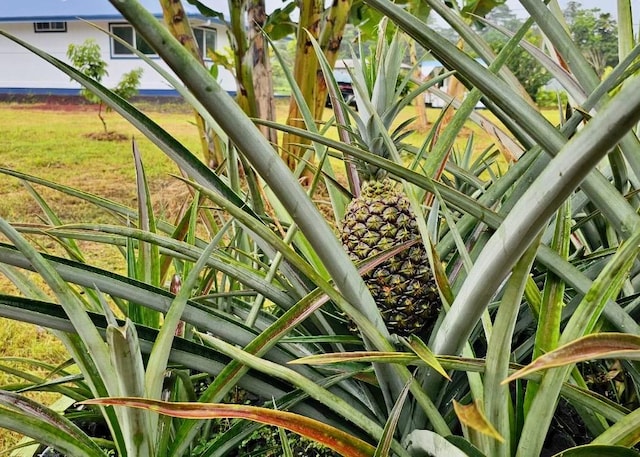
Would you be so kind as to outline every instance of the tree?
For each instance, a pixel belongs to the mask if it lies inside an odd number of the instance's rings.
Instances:
[[[531,54],[521,47],[510,57],[507,66],[521,83],[527,92],[534,101],[539,89],[549,82],[551,75]],[[498,6],[487,15],[487,19],[491,22],[514,32],[522,25],[522,21],[511,11],[507,4],[503,4]],[[496,53],[500,51],[507,43],[508,39],[504,34],[490,27],[486,27],[482,33],[483,37]],[[542,37],[538,29],[534,27],[527,32],[525,40],[537,47],[541,45]]]
[[[606,68],[615,66],[618,62],[618,48],[617,23],[610,13],[604,13],[598,8],[584,9],[579,2],[570,1],[564,12],[571,36],[595,70],[601,78]]]
[[[267,18],[265,0],[251,0],[247,6],[247,19],[249,26],[248,38],[251,44],[250,51],[252,67],[252,75],[256,105],[256,109],[258,116],[265,119],[274,120],[276,116],[274,99],[272,70],[266,38],[262,32],[266,24]],[[277,135],[276,131],[265,126],[259,127],[268,140],[275,144],[277,143]]]
[[[284,6],[264,16],[264,0],[228,0],[229,14],[228,25],[232,56],[215,53],[216,62],[234,70],[238,86],[238,103],[249,116],[269,119],[269,115],[258,112],[255,88],[273,87],[273,76],[271,71],[261,71],[257,77],[253,75],[255,57],[267,55],[254,27],[256,22],[273,41],[289,36],[294,36],[295,48],[291,71],[306,103],[317,121],[323,116],[328,89],[309,36],[316,39],[330,67],[334,65],[338,57],[347,24],[355,26],[364,41],[376,36],[378,24],[383,15],[362,0],[348,0],[332,1],[328,6],[324,0],[283,0]],[[280,147],[281,155],[293,170],[298,164],[301,156],[307,149],[305,145],[308,141],[292,133],[284,133]],[[504,0],[464,0],[462,12],[483,16]],[[430,9],[418,0],[398,0],[401,4],[422,20],[427,21]],[[287,120],[287,125],[304,128],[301,111],[295,100],[291,98]],[[224,21],[224,15],[205,6],[198,0],[189,0],[189,3],[196,5],[202,13]],[[267,91],[261,91],[263,106],[271,106]],[[298,9],[298,23],[293,22],[290,14]]]
[[[272,66],[272,72],[274,92],[277,93],[288,93],[290,90],[290,86],[286,78],[283,67],[273,53],[271,54]],[[287,68],[292,68],[295,54],[295,40],[288,38],[284,38],[273,43],[274,48],[276,48]]]
[[[101,50],[99,45],[92,39],[86,39],[82,45],[71,44],[68,46],[67,55],[73,66],[85,75],[99,83],[108,75],[107,64],[101,57]],[[139,67],[124,74],[116,87],[112,89],[116,94],[125,99],[128,99],[136,95],[143,70]],[[104,104],[102,100],[88,89],[83,87],[80,92],[83,97],[91,103],[98,104],[98,116],[103,125],[105,137],[109,133],[106,122],[102,114]]]

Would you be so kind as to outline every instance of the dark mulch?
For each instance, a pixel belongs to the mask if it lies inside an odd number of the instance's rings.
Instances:
[[[86,137],[93,140],[102,141],[114,141],[118,142],[127,141],[130,137],[124,134],[112,131],[104,132],[96,132],[87,134]]]
[[[81,96],[55,95],[8,94],[0,94],[0,102],[9,103],[13,104],[12,108],[19,109],[35,109],[49,111],[75,112],[82,111],[93,111],[97,109],[97,105],[90,103]],[[189,112],[193,109],[180,97],[168,96],[157,97],[137,96],[129,100],[132,104],[146,107],[150,107],[154,110],[162,112],[166,111]]]

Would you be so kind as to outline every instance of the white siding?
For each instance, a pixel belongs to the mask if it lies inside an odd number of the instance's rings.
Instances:
[[[8,23],[0,24],[0,28],[68,63],[66,54],[69,43],[80,44],[88,38],[93,38],[100,45],[109,75],[101,81],[108,88],[116,85],[123,73],[139,67],[144,68],[140,90],[168,90],[172,89],[165,80],[143,61],[137,58],[111,58],[110,37],[104,33],[87,24],[77,21],[67,23],[67,32],[35,33],[33,23]],[[0,93],[5,89],[36,89],[39,93],[49,90],[53,93],[61,89],[78,89],[80,86],[63,73],[27,50],[4,37],[0,36]],[[233,77],[228,71],[220,69],[219,81],[225,90],[233,92],[237,89]],[[217,28],[217,50],[222,49],[229,45],[225,30]],[[101,28],[108,29],[109,22],[96,22]],[[155,60],[167,69],[161,59]]]

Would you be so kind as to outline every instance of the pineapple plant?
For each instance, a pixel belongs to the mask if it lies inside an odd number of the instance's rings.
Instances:
[[[429,343],[443,369],[457,374],[450,383],[423,364],[424,348],[401,354],[387,337],[374,304],[335,235],[275,150],[177,40],[134,0],[111,0],[181,77],[203,110],[245,157],[249,168],[261,176],[305,237],[282,240],[250,208],[262,208],[261,193],[243,199],[159,126],[83,75],[48,55],[47,59],[92,88],[151,139],[198,183],[193,186],[215,203],[213,211],[197,197],[180,225],[189,226],[187,235],[161,220],[156,230],[131,228],[151,210],[134,209],[3,168],[1,173],[80,196],[118,215],[121,226],[64,224],[39,195],[35,195],[49,223],[41,227],[0,220],[0,231],[10,244],[0,243],[0,270],[30,297],[0,294],[0,315],[54,328],[70,347],[82,377],[69,378],[67,368],[50,367],[56,378],[27,377],[0,390],[0,427],[19,431],[71,455],[104,456],[106,452],[57,413],[35,405],[14,390],[55,389],[81,399],[90,394],[93,403],[114,404],[120,392],[142,392],[154,415],[146,418],[126,408],[101,410],[115,434],[113,445],[120,454],[139,455],[140,438],[150,445],[148,455],[194,455],[204,441],[208,448],[196,455],[228,455],[261,425],[241,423],[212,442],[197,439],[210,431],[208,422],[180,419],[172,423],[156,414],[165,373],[173,367],[202,371],[216,379],[196,400],[207,408],[222,408],[217,402],[237,386],[273,398],[271,412],[242,409],[268,421],[315,430],[311,438],[329,444],[351,442],[345,455],[463,455],[535,457],[552,453],[563,434],[554,426],[568,416],[557,409],[568,403],[584,423],[591,444],[567,450],[566,455],[638,455],[638,403],[624,404],[624,391],[634,398],[640,384],[636,360],[603,364],[602,373],[616,373],[610,398],[592,394],[589,365],[575,363],[578,355],[627,358],[637,345],[638,250],[640,239],[637,193],[640,170],[637,123],[640,118],[640,79],[623,77],[637,60],[637,46],[598,87],[561,24],[548,14],[545,2],[521,0],[577,77],[568,83],[564,65],[552,67],[579,96],[580,107],[558,130],[494,73],[499,56],[486,68],[409,12],[388,0],[367,0],[366,4],[383,12],[470,84],[480,87],[489,107],[527,151],[516,164],[479,191],[463,196],[445,183],[437,199],[456,211],[454,219],[441,204],[450,232],[430,238],[453,271],[469,245],[468,269],[460,268],[447,313]],[[402,193],[398,181],[408,176],[398,158],[403,128],[390,129],[396,113],[410,97],[399,97],[393,72],[399,69],[400,54],[389,51],[374,72],[356,74],[359,102],[355,126],[342,129],[360,148],[340,148],[336,141],[317,142],[363,158],[359,168],[362,188],[342,220],[346,246],[356,243],[351,258],[368,259],[379,250],[383,264],[364,274],[391,278],[394,265],[407,277],[426,276],[400,290],[414,307],[419,302],[412,287],[433,284],[429,266],[417,267],[419,237],[411,234],[417,224],[423,236],[423,216],[410,186]],[[190,267],[183,291],[173,298],[147,278],[141,281],[55,255],[40,255],[43,244],[33,239],[45,231],[77,258],[76,240],[127,246],[126,254],[149,243],[157,247],[139,265],[164,266],[160,255]],[[133,322],[120,326],[107,305],[134,303],[166,316],[158,333]],[[308,319],[325,297],[349,314],[366,338],[344,338],[332,319]],[[444,126],[425,160],[440,163],[439,149],[446,150],[462,123]],[[210,289],[211,277],[230,304],[227,310],[205,295],[188,301],[186,291]],[[431,6],[473,40],[473,31],[440,1],[426,0]],[[540,374],[528,368],[511,375],[513,364],[532,361],[537,353],[554,356]],[[374,296],[388,292],[388,317],[401,302],[386,283],[369,283]],[[473,88],[453,121],[468,117],[481,94]],[[398,161],[391,177],[372,165],[372,154]],[[173,338],[180,320],[199,331],[191,342]],[[348,341],[359,346],[345,367],[345,354],[325,353]],[[248,226],[258,249],[246,249],[243,237],[226,234]],[[415,333],[402,314],[393,332]],[[198,214],[222,228],[199,230]],[[188,408],[168,402],[162,410],[182,415]],[[281,253],[288,263],[266,262],[272,251]],[[388,249],[409,252],[406,265]],[[602,233],[587,226],[596,219],[607,227]],[[36,268],[36,279],[13,268]],[[188,378],[178,394],[192,396]],[[515,47],[530,24],[529,20],[512,42]],[[226,163],[236,182],[235,160]],[[450,241],[456,230],[465,245]],[[609,90],[625,81],[619,93],[609,95]],[[602,160],[609,151],[612,159],[608,169]],[[256,310],[252,326],[243,318]],[[214,239],[200,239],[199,233],[212,234]],[[301,415],[284,415],[294,407]],[[259,250],[261,259],[246,256]],[[627,14],[628,33],[633,22]]]
[[[347,206],[342,222],[340,235],[343,246],[354,262],[364,262],[381,253],[402,246],[406,248],[365,272],[363,279],[369,288],[390,333],[405,336],[413,334],[422,334],[431,327],[438,315],[441,307],[437,286],[410,202],[398,184],[388,176],[386,172],[370,163],[358,162],[357,169],[362,184],[360,193]],[[390,149],[383,139],[383,129],[389,130],[396,114],[407,101],[402,98],[406,80],[397,87],[402,57],[400,35],[396,35],[388,47],[383,32],[380,41],[367,69],[367,62],[362,62],[354,68],[353,76],[359,115],[352,113],[356,120],[356,131],[351,130],[354,141],[362,148],[384,158],[390,158]],[[396,149],[401,149],[401,140],[405,135],[402,126],[390,135]]]

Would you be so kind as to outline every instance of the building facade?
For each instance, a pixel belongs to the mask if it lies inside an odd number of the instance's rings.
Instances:
[[[152,67],[104,31],[109,31],[148,56],[162,67],[168,70],[165,64],[107,0],[24,0],[20,2],[8,2],[0,12],[0,29],[68,63],[67,50],[70,44],[81,44],[88,39],[93,39],[101,48],[102,58],[107,64],[108,75],[101,82],[107,87],[115,87],[123,74],[136,68],[143,68],[140,90],[140,95],[154,96],[177,95],[176,91]],[[0,94],[69,95],[77,95],[81,86],[66,75],[25,48],[0,35]],[[221,50],[229,46],[225,24],[218,19],[205,17],[189,4],[184,2],[206,65],[211,65],[211,61],[206,55],[207,50]],[[236,90],[234,76],[226,70],[219,68],[218,80],[224,89],[232,93]],[[143,0],[142,4],[159,19],[163,19],[158,0]]]

